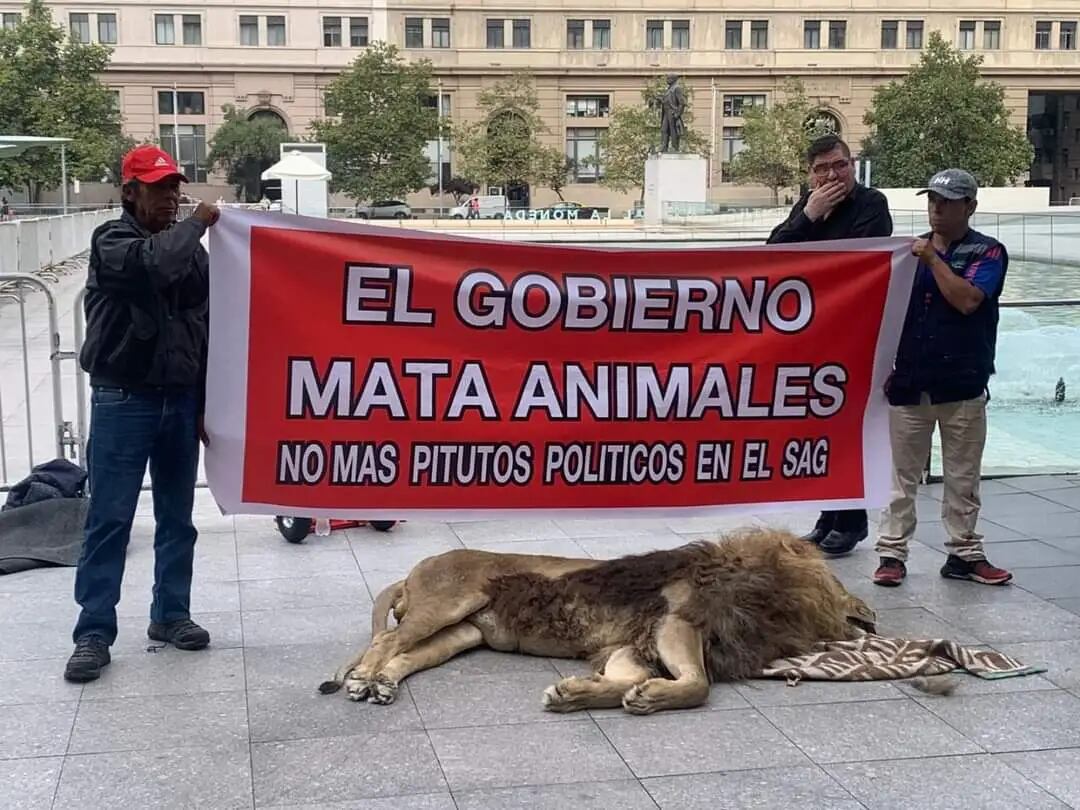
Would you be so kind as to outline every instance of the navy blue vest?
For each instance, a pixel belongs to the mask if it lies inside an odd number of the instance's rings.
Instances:
[[[896,356],[893,373],[886,385],[886,393],[891,405],[918,405],[922,393],[927,393],[933,403],[951,402],[974,398],[986,391],[989,377],[993,374],[999,313],[998,300],[1008,267],[1008,252],[996,239],[970,229],[963,238],[953,244],[944,261],[960,276],[992,247],[1000,246],[1003,269],[1001,282],[992,295],[987,295],[975,312],[965,315],[950,305],[941,293],[933,279],[931,270],[921,263],[917,273]]]

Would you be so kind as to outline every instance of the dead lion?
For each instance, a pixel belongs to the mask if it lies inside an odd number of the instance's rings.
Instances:
[[[579,559],[459,549],[421,560],[403,580],[387,587],[374,601],[371,645],[319,687],[324,695],[338,690],[344,682],[350,699],[386,704],[394,701],[400,682],[412,673],[435,666],[468,649],[485,645],[495,650],[553,657],[588,658],[595,668],[592,677],[566,677],[543,692],[546,709],[561,712],[620,706],[635,715],[700,705],[708,699],[710,682],[751,678],[774,659],[806,653],[816,642],[857,638],[862,629],[873,631],[874,612],[837,581],[816,547],[784,531],[745,530],[718,540],[610,560]],[[388,611],[392,608],[399,625],[387,630]]]

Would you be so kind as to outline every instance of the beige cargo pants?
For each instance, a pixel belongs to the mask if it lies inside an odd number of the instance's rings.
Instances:
[[[876,549],[879,555],[906,561],[909,541],[916,528],[915,498],[919,481],[930,451],[933,428],[938,424],[941,441],[944,490],[942,517],[947,534],[946,551],[962,559],[975,561],[985,559],[982,538],[975,530],[981,503],[979,493],[981,462],[986,436],[986,395],[951,403],[931,404],[927,395],[923,394],[921,404],[912,406],[889,406],[890,441],[893,457],[893,484],[890,504],[882,512]]]

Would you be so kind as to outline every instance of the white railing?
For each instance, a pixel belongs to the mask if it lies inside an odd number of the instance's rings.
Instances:
[[[0,273],[38,274],[87,250],[93,230],[100,224],[119,215],[117,210],[102,209],[94,211],[47,217],[21,219],[0,223]]]

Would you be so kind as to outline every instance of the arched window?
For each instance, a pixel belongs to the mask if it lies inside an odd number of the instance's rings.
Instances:
[[[274,123],[283,129],[287,129],[287,124],[281,115],[272,109],[257,109],[248,116],[248,120],[253,121],[265,120]]]

